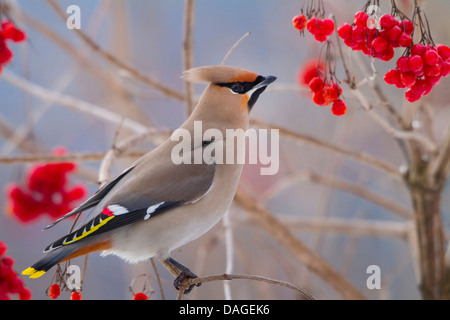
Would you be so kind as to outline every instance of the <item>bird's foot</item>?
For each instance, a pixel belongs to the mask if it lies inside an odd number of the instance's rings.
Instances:
[[[186,286],[182,284],[186,279],[193,278],[198,278],[198,276],[193,273],[188,269],[182,269],[178,277],[174,280],[174,287],[179,291],[181,287],[185,287]],[[188,287],[185,288],[184,294],[189,294],[194,287],[194,286],[198,286],[197,287],[201,285],[201,283],[196,283],[198,284],[193,284]]]

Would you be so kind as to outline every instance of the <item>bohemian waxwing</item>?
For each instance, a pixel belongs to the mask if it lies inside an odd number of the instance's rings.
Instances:
[[[233,161],[215,161],[217,160],[174,164],[172,151],[181,141],[172,138],[176,133],[187,132],[194,136],[195,122],[201,121],[201,136],[207,129],[218,129],[225,138],[227,129],[238,129],[247,130],[249,122],[249,112],[265,88],[277,78],[272,76],[265,77],[243,69],[227,66],[205,66],[186,71],[183,76],[188,81],[209,83],[192,113],[185,123],[162,144],[139,159],[130,167],[102,188],[85,202],[46,228],[50,227],[70,216],[92,209],[82,226],[49,245],[44,251],[47,255],[22,273],[33,278],[38,278],[55,265],[69,259],[99,251],[103,254],[114,254],[129,262],[144,261],[156,256],[179,271],[179,275],[173,283],[177,289],[185,277],[197,277],[190,270],[170,257],[171,251],[201,236],[218,222],[228,210],[236,191],[243,166],[235,161],[240,148],[246,147],[236,144],[231,158],[226,157],[225,139],[215,138],[197,141],[193,138],[188,152],[192,151],[190,157],[196,152],[219,143],[223,146],[223,159]]]

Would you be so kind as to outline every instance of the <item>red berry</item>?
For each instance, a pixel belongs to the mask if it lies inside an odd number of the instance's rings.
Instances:
[[[411,72],[401,72],[400,74],[400,78],[405,87],[410,88],[415,84],[416,80],[416,76]]]
[[[344,101],[340,99],[337,99],[333,104],[331,108],[332,113],[337,116],[341,116],[345,114],[347,110],[347,109],[346,105]]]
[[[307,21],[306,17],[302,14],[300,15],[298,15],[293,18],[292,22],[294,26],[297,30],[304,30],[306,26],[307,22]]]
[[[27,288],[23,288],[19,293],[19,299],[22,300],[30,300],[32,295],[31,292],[31,290]]]
[[[0,242],[0,257],[4,255],[6,253],[7,249],[7,247],[5,243],[1,241]]]
[[[369,17],[367,13],[362,11],[360,11],[356,13],[354,17],[354,21],[355,25],[359,26],[360,27],[366,27],[367,25],[367,21]]]
[[[373,48],[374,48],[376,52],[381,52],[385,50],[389,45],[389,43],[382,37],[376,37],[372,42],[371,44]]]
[[[325,35],[327,36],[331,35],[334,31],[335,27],[334,22],[332,19],[326,19],[322,20],[322,28]]]
[[[432,90],[432,86],[427,80],[423,79],[417,79],[415,84],[411,88],[412,92],[413,92],[418,95],[422,96],[426,95]]]
[[[0,64],[5,64],[9,62],[13,57],[13,53],[8,47],[5,41],[0,38]]]
[[[412,43],[412,39],[411,35],[407,34],[408,33],[403,32],[400,36],[398,40],[398,44],[402,47],[409,47]]]
[[[351,38],[352,34],[352,28],[350,24],[344,23],[337,29],[337,32],[340,37],[345,40]]]
[[[442,66],[441,68],[441,75],[434,76],[430,77],[427,77],[424,79],[430,86],[434,86],[438,84],[439,83],[442,76]]]
[[[409,69],[414,72],[418,71],[423,68],[423,61],[420,55],[414,55],[410,57],[408,63]]]
[[[306,26],[308,31],[313,34],[315,34],[317,32],[318,28],[318,21],[320,21],[320,20],[314,17],[308,21]]]
[[[445,77],[446,76],[450,74],[450,62],[443,62],[441,66],[441,76]]]
[[[323,73],[323,69],[324,69],[323,63],[317,61],[317,58],[313,58],[304,63],[299,70],[297,79],[300,86],[308,86],[312,79],[313,79],[320,76],[320,73]]]
[[[19,42],[25,40],[26,36],[24,32],[16,28],[12,22],[6,21],[4,22],[3,22],[1,26],[3,30],[0,33],[0,35],[4,37],[2,38],[10,39],[15,42]]]
[[[432,49],[424,52],[423,57],[423,62],[428,65],[434,66],[438,63],[439,57],[440,59],[438,52]]]
[[[420,55],[420,56],[426,51],[426,47],[422,44],[414,44],[411,48],[411,55]]]
[[[437,51],[441,58],[445,61],[449,59],[450,59],[450,48],[445,45],[439,44],[436,47]]]
[[[397,25],[397,23],[395,19],[392,15],[388,14],[386,14],[382,16],[379,21],[382,28],[386,30],[390,30],[392,28]]]
[[[49,291],[49,295],[51,299],[55,299],[59,297],[60,295],[60,286],[57,284],[52,284],[50,287]]]
[[[322,90],[318,90],[320,91],[314,92],[313,96],[313,100],[316,104],[321,106],[325,105],[326,102],[324,96],[324,91]]]
[[[342,92],[341,88],[336,84],[334,83],[330,85],[325,85],[323,91],[323,96],[325,100],[326,104],[332,103],[336,101]]]
[[[315,77],[310,81],[309,86],[312,91],[315,92],[319,91],[323,89],[323,81],[319,77]]]
[[[141,292],[134,294],[133,300],[148,300],[148,299],[147,295]]]
[[[394,26],[385,33],[386,37],[391,41],[395,43],[396,43],[402,34],[403,33],[399,26]]]
[[[406,100],[410,102],[414,102],[420,99],[422,97],[419,95],[411,89],[410,89],[405,92],[405,96]]]
[[[361,28],[357,26],[353,26],[352,31],[352,40],[356,42],[360,42],[365,40],[365,36],[367,33],[368,28]]]
[[[394,48],[391,46],[389,46],[382,54],[380,57],[381,60],[384,61],[389,61],[394,57],[395,51],[394,53]]]
[[[406,19],[402,21],[402,28],[405,33],[410,34],[414,31],[414,27],[413,23],[409,20]]]
[[[82,296],[80,292],[76,291],[72,292],[71,296],[71,300],[82,300]]]
[[[399,70],[395,69],[391,69],[385,74],[384,79],[385,82],[390,85],[403,85],[402,80],[401,82],[400,74]]]
[[[425,65],[423,68],[424,75],[427,77],[430,77],[440,75],[441,71],[441,67],[437,65],[432,66],[430,65]]]
[[[327,35],[324,35],[326,34],[319,32],[321,33],[316,33],[314,36],[315,40],[319,41],[320,42],[325,42],[327,39]]]

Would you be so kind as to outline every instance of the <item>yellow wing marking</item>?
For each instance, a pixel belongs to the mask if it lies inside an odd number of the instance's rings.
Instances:
[[[69,241],[65,242],[63,242],[63,245],[68,245],[75,242],[80,240],[91,234],[96,231],[104,225],[113,218],[116,216],[111,216],[101,221],[100,223],[86,231],[85,231],[79,236]]]

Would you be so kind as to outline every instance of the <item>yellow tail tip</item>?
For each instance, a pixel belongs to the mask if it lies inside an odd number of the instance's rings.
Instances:
[[[30,267],[28,268],[23,271],[22,270],[22,275],[31,275],[37,272],[37,270],[33,269],[35,268]]]
[[[31,267],[30,267],[26,269],[22,272],[23,275],[27,275],[34,279],[34,278],[38,278],[42,276],[42,275],[46,273],[47,272],[40,270],[42,271],[37,271],[37,270]]]
[[[31,277],[29,278],[34,278],[32,279],[38,278],[45,274],[47,272],[45,271],[38,271],[33,274],[29,276]]]

